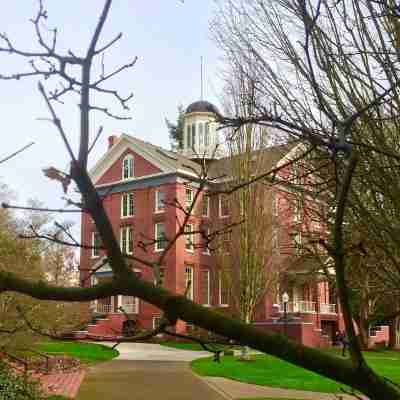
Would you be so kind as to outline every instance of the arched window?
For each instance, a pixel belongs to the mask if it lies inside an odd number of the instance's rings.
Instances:
[[[205,122],[205,127],[204,140],[204,144],[205,146],[209,146],[210,142],[210,125],[208,121],[206,124]]]
[[[196,145],[196,124],[193,123],[192,126],[192,140],[191,147],[194,149]]]
[[[133,178],[134,174],[134,160],[133,156],[129,154],[123,159],[122,166],[122,179],[126,179]]]
[[[192,143],[191,139],[192,141],[191,130],[191,125],[187,125],[187,134],[186,138],[187,138],[186,142],[186,146],[187,148],[191,148],[192,146],[191,142]]]
[[[204,124],[201,121],[198,125],[199,139],[199,145],[201,148],[204,144],[204,140],[203,129]]]

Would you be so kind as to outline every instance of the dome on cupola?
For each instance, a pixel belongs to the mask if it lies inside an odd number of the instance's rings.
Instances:
[[[207,101],[201,100],[200,100],[191,104],[187,107],[186,112],[187,114],[197,112],[207,112],[217,114],[219,114],[219,111],[216,106],[215,106],[211,103]]]
[[[195,161],[199,161],[204,159],[209,160],[219,158],[221,152],[219,148],[218,131],[218,127],[217,118],[219,114],[218,108],[210,102],[204,100],[200,100],[190,104],[186,110],[184,118],[184,133],[182,154]]]

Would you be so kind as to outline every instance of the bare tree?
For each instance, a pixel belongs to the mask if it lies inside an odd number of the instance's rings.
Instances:
[[[39,89],[55,128],[61,136],[71,159],[71,169],[69,174],[59,174],[58,178],[67,186],[68,180],[73,180],[81,193],[82,201],[73,204],[91,215],[102,239],[102,244],[113,272],[113,281],[88,288],[59,287],[41,282],[23,279],[12,273],[0,272],[0,291],[16,291],[39,299],[61,301],[87,301],[120,294],[139,297],[163,310],[168,325],[173,326],[179,318],[211,331],[311,370],[358,389],[372,398],[399,399],[399,392],[396,386],[375,374],[364,362],[353,332],[344,272],[346,262],[342,237],[342,225],[347,196],[357,159],[348,143],[348,138],[359,117],[376,109],[379,104],[393,93],[394,84],[387,88],[375,87],[376,93],[355,110],[350,109],[344,114],[336,114],[336,119],[328,118],[331,114],[330,98],[325,95],[315,76],[310,71],[314,64],[299,65],[307,72],[304,79],[308,77],[314,97],[328,122],[324,131],[320,132],[315,120],[306,117],[307,113],[296,115],[290,120],[279,114],[285,110],[282,101],[277,107],[278,113],[273,115],[266,111],[249,119],[253,122],[279,123],[282,130],[289,130],[301,138],[343,154],[340,158],[334,157],[340,167],[338,185],[337,210],[332,255],[335,259],[337,280],[346,322],[352,346],[352,363],[288,341],[280,336],[266,333],[234,319],[218,314],[190,301],[184,296],[171,293],[137,277],[128,266],[127,259],[121,252],[100,197],[87,174],[87,159],[90,147],[90,137],[93,133],[89,123],[91,111],[102,109],[106,114],[113,114],[106,109],[91,104],[89,92],[96,91],[111,95],[125,109],[130,96],[122,97],[116,91],[102,88],[101,84],[110,77],[133,65],[133,62],[97,79],[91,76],[93,60],[119,40],[121,34],[103,46],[99,45],[99,39],[112,4],[112,0],[106,0],[87,51],[81,56],[69,53],[63,56],[57,52],[55,37],[48,45],[43,38],[39,23],[47,14],[41,4],[37,17],[33,20],[41,49],[34,52],[17,49],[9,38],[3,34],[0,52],[46,61],[47,67],[40,67],[33,61],[33,72],[17,74],[4,78],[21,79],[29,76],[44,77],[58,77],[67,82],[64,89],[48,92],[41,83]],[[51,102],[72,91],[78,92],[80,108],[80,143],[77,153],[72,149],[62,123]],[[301,0],[286,5],[286,12],[292,12],[294,20],[302,22],[306,33],[304,50],[307,55],[311,46],[319,43],[313,37],[318,21]],[[286,92],[287,105],[310,105],[294,98]],[[69,76],[66,67],[71,65],[82,73],[77,77]],[[243,119],[225,119],[228,125],[242,125]],[[275,176],[276,168],[263,172],[263,178]],[[137,261],[152,268],[152,263],[133,257]],[[340,2],[335,5],[338,10],[344,4]],[[336,63],[340,68],[344,65]]]

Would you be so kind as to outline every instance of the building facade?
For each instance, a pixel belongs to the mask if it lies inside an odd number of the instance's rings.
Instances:
[[[223,158],[219,143],[216,116],[218,110],[209,102],[199,101],[187,107],[185,118],[183,148],[180,152],[172,152],[125,134],[109,137],[108,150],[89,173],[92,180],[103,199],[103,203],[124,254],[156,263],[169,242],[178,232],[199,190],[201,173],[207,164],[211,183],[198,195],[191,214],[186,221],[185,234],[179,237],[169,250],[161,265],[159,279],[164,287],[176,293],[184,294],[194,301],[205,306],[230,311],[229,296],[218,273],[216,252],[211,237],[212,233],[231,223],[229,202],[224,194],[207,195],[214,190],[229,181],[229,158]],[[328,345],[333,339],[336,331],[344,328],[335,296],[323,274],[314,271],[312,280],[303,261],[297,263],[305,229],[323,236],[323,224],[308,215],[308,200],[301,203],[294,199],[290,191],[278,185],[271,188],[270,203],[266,204],[277,223],[271,225],[271,254],[268,261],[279,274],[279,280],[258,305],[254,324],[262,329],[284,332],[290,337],[304,344],[318,347]],[[143,329],[152,329],[159,323],[161,312],[153,306],[131,296],[115,296],[90,303],[91,314],[99,317],[81,334],[93,338],[105,339],[121,335],[128,315]],[[82,243],[93,246],[81,250],[80,274],[81,284],[86,287],[112,278],[112,272],[107,263],[94,223],[88,215],[82,213]],[[298,144],[266,148],[263,156],[270,168],[285,164],[298,150]],[[136,260],[127,259],[133,270],[143,279],[156,281],[155,271]],[[293,165],[279,170],[279,176],[284,180],[292,179]],[[175,329],[185,331],[188,327],[180,320]]]

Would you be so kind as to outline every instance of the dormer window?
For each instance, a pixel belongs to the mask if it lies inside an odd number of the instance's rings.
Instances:
[[[122,178],[123,180],[133,178],[134,174],[134,160],[133,156],[129,154],[123,159],[122,166]]]

